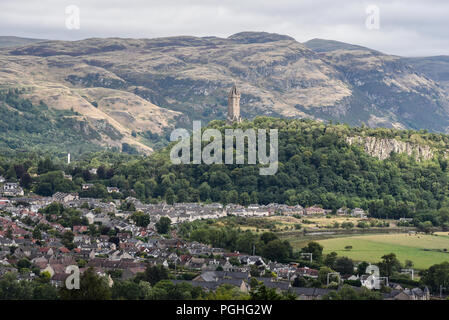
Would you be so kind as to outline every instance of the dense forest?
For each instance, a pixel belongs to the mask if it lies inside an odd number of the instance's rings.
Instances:
[[[21,96],[27,91],[24,89],[10,89],[6,90],[0,90],[0,151],[5,152],[11,149],[24,151],[31,150],[41,150],[56,154],[71,152],[90,152],[102,149],[88,141],[101,138],[98,133],[88,128],[86,123],[79,118],[80,115],[76,112],[71,110],[60,110],[50,109],[46,104],[41,101],[37,104],[34,104],[29,100]]]
[[[121,192],[112,196],[121,198],[133,196],[145,202],[212,202],[249,204],[254,203],[267,204],[272,202],[308,206],[316,204],[334,210],[344,206],[351,208],[360,207],[368,210],[373,217],[390,218],[421,216],[435,224],[446,223],[448,219],[438,220],[433,213],[449,206],[448,187],[448,160],[444,155],[444,146],[449,145],[447,135],[408,130],[356,128],[341,124],[323,123],[311,120],[297,120],[259,117],[251,121],[246,121],[233,127],[264,129],[275,128],[279,129],[279,168],[277,174],[270,176],[259,175],[258,165],[190,164],[173,165],[168,158],[171,145],[147,157],[107,152],[76,154],[77,161],[67,166],[62,160],[46,158],[36,152],[27,157],[24,153],[0,157],[0,174],[11,180],[17,180],[28,190],[47,197],[57,191],[68,192],[76,191],[85,197],[107,198],[111,196],[106,190],[107,186],[119,187]],[[347,144],[344,137],[357,135],[393,138],[403,141],[419,141],[432,147],[435,152],[434,158],[426,161],[419,161],[404,154],[392,154],[387,160],[380,160],[365,153],[360,146]],[[224,121],[213,121],[207,127],[223,131],[227,127]],[[94,183],[94,189],[81,192],[82,183]],[[64,179],[63,172],[73,176],[73,180]],[[96,175],[89,172],[90,168],[98,168]]]

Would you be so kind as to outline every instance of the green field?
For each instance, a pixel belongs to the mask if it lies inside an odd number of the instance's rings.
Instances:
[[[429,267],[434,264],[440,263],[444,261],[449,261],[449,235],[446,233],[440,233],[436,235],[427,235],[419,234],[415,235],[403,234],[381,234],[357,236],[352,236],[320,240],[316,241],[324,246],[324,253],[328,253],[333,251],[337,252],[339,256],[346,256],[358,261],[366,261],[374,263],[380,261],[382,256],[391,252],[395,253],[400,261],[410,260],[414,262],[414,267],[418,269],[424,269]],[[352,246],[352,250],[345,250],[345,246]],[[448,252],[443,251],[447,249]]]

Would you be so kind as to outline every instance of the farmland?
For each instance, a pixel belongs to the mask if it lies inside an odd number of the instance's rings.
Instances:
[[[270,231],[296,233],[298,224],[302,230],[305,229],[309,232],[342,229],[342,223],[352,223],[354,227],[353,230],[363,231],[356,227],[359,222],[376,223],[383,222],[388,223],[388,227],[384,227],[380,228],[376,227],[372,227],[369,229],[393,229],[397,228],[396,224],[396,220],[364,219],[354,217],[342,216],[310,216],[298,218],[293,216],[276,215],[271,217],[256,218],[222,219],[216,221],[214,225],[221,226],[232,224],[244,231],[249,230],[257,233]],[[298,233],[303,233],[303,231]]]
[[[444,261],[449,261],[449,236],[447,232],[445,233],[438,233],[435,235],[411,234],[381,234],[369,235],[351,236],[328,239],[318,241],[324,248],[324,253],[337,252],[339,256],[346,256],[358,261],[366,261],[374,263],[380,261],[382,256],[391,252],[395,253],[400,261],[411,260],[414,264],[414,268],[421,269],[427,268],[434,264],[440,263]],[[352,246],[352,250],[344,249],[348,246]]]

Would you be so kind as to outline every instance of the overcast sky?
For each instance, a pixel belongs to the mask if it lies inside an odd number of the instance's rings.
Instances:
[[[449,55],[449,0],[387,0],[383,1],[341,0],[187,0],[172,1],[132,0],[121,1],[115,0],[0,0],[0,35],[4,35],[51,39],[76,40],[92,37],[112,37],[145,38],[184,35],[227,37],[232,34],[243,31],[265,31],[289,35],[302,42],[315,38],[331,39],[365,46],[388,53],[406,56],[441,55]],[[79,8],[80,29],[68,29],[65,24],[68,17],[66,6],[75,5]],[[379,29],[376,28],[376,11],[367,12],[368,6],[376,6],[379,10]],[[366,23],[368,16],[373,17],[368,25]],[[74,27],[74,20],[69,19],[70,25]]]

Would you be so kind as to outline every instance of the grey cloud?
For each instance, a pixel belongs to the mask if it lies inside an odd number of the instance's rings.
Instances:
[[[294,0],[278,0],[274,1],[258,0],[172,0],[158,1],[130,0],[126,1],[110,0],[91,1],[87,0],[47,0],[37,1],[33,0],[11,1],[0,0],[0,35],[11,35],[51,39],[75,40],[91,37],[120,37],[143,38],[183,35],[205,36],[210,35],[225,37],[240,31],[260,31],[275,32],[289,35],[302,42],[314,38],[331,39],[358,44],[389,53],[407,56],[449,54],[449,44],[447,32],[449,25],[447,17],[449,10],[449,2],[442,0],[419,1],[383,0],[368,1],[350,0],[341,1],[329,0],[302,1]],[[72,4],[78,5],[81,12],[81,30],[66,30],[65,25],[65,7]],[[380,9],[380,30],[368,30],[365,26],[366,15],[365,11],[366,5],[378,5]]]

